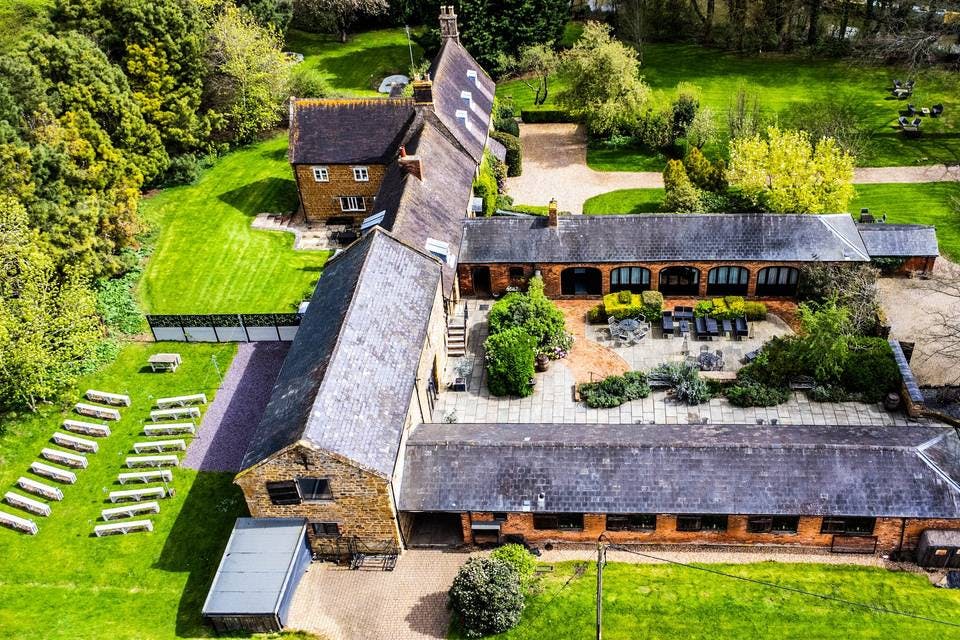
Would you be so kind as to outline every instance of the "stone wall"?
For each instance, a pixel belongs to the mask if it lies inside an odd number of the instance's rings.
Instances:
[[[582,530],[573,531],[541,530],[534,529],[532,513],[510,513],[501,526],[501,535],[521,535],[526,541],[537,544],[552,543],[594,543],[602,533],[612,542],[630,544],[757,544],[830,548],[834,535],[820,533],[822,518],[818,516],[801,516],[796,534],[754,533],[748,531],[748,515],[729,515],[727,530],[722,532],[701,531],[697,532],[677,531],[677,516],[673,514],[657,514],[656,530],[634,531],[606,531],[606,516],[602,514],[584,514]],[[888,553],[896,549],[900,543],[901,526],[904,532],[903,549],[913,549],[924,529],[960,529],[960,520],[877,518],[874,534],[877,539],[877,552]],[[491,521],[494,515],[489,512],[462,513],[464,540],[472,540],[471,521]]]
[[[374,198],[379,190],[385,171],[385,165],[315,165],[328,167],[329,182],[318,182],[314,179],[312,169],[314,165],[293,165],[301,206],[308,222],[322,221],[331,217],[352,217],[358,222],[376,212]],[[342,196],[363,196],[366,210],[362,212],[343,212],[338,198]],[[369,178],[367,182],[358,182],[354,180],[352,169],[355,166],[367,166]]]

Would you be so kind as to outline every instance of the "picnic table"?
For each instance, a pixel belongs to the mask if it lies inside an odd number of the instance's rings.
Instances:
[[[162,371],[166,371],[175,372],[182,362],[179,353],[159,353],[149,356],[148,363],[153,372]]]

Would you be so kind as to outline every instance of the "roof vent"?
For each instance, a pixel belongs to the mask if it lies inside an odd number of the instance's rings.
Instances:
[[[541,492],[538,494],[537,501],[537,505],[538,509],[543,509],[546,507],[545,500],[545,493]]]
[[[472,81],[474,85],[478,85],[478,75],[477,71],[473,69],[466,70],[467,79]]]

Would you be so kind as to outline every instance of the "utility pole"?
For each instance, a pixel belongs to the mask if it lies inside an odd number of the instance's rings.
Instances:
[[[217,374],[220,383],[218,389],[223,387],[223,379],[217,359],[215,354],[211,354],[211,360]]]
[[[602,640],[602,592],[603,570],[606,563],[606,546],[603,540],[603,534],[598,538],[597,547],[597,568],[596,623],[596,640]]]

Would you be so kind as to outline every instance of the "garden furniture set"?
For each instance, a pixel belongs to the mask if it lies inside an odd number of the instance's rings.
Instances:
[[[608,319],[608,328],[612,339],[620,343],[624,343],[635,344],[641,340],[649,333],[651,326],[642,315],[633,318],[629,318],[619,321],[612,317]]]
[[[711,340],[724,334],[728,335],[732,339],[738,340],[749,335],[749,324],[745,317],[721,320],[706,316],[695,317],[692,307],[677,306],[673,311],[662,311],[661,327],[665,338],[671,337],[677,333],[685,338],[688,334],[692,324],[697,340]]]
[[[904,83],[897,79],[893,80],[892,94],[898,99],[904,99],[912,95],[915,84],[915,80],[909,80]]]

